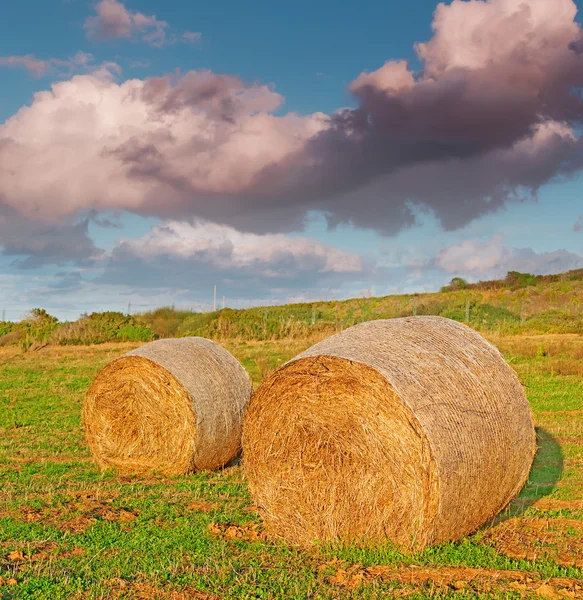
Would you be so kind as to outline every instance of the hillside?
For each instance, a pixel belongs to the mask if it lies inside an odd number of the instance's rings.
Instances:
[[[418,315],[437,315],[464,322],[481,331],[505,334],[583,333],[583,269],[562,274],[541,276],[512,272],[504,279],[470,284],[459,278],[454,278],[450,285],[435,293],[362,298],[340,301],[320,302],[263,307],[240,310],[227,309],[206,313],[176,310],[171,306],[132,316],[114,312],[94,313],[71,323],[61,323],[41,309],[33,309],[28,318],[18,323],[0,322],[0,345],[19,344],[23,349],[48,344],[86,344],[117,341],[148,341],[156,338],[194,335],[217,339],[261,340],[311,338],[331,334],[363,321]]]

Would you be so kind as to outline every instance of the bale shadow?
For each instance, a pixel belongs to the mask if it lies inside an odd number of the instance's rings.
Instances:
[[[562,476],[564,467],[564,459],[562,450],[560,445],[551,433],[541,428],[536,428],[537,442],[537,451],[528,480],[518,496],[496,517],[489,524],[495,525],[508,519],[520,516],[526,512],[535,502],[551,493]]]

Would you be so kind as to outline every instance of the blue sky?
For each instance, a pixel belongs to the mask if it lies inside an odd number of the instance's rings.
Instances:
[[[568,64],[581,79],[577,57],[564,54],[579,36],[573,0],[559,0],[547,16],[540,0],[495,0],[447,3],[432,29],[436,2],[367,2],[357,6],[328,1],[285,4],[269,2],[160,3],[152,1],[25,0],[3,6],[0,22],[0,243],[0,310],[14,320],[36,305],[66,320],[88,311],[151,308],[164,303],[209,310],[214,282],[232,307],[300,300],[434,290],[457,274],[473,280],[502,276],[509,269],[550,272],[583,267],[583,207],[578,138],[583,120],[570,103],[566,82],[525,79],[540,98],[551,92],[556,105],[532,107],[518,82],[529,67],[551,72],[552,59]],[[360,133],[342,122],[339,135],[333,134],[329,119],[346,106],[351,117],[366,114],[368,123]],[[456,109],[448,113],[432,89],[453,89],[461,83],[481,98],[456,92]],[[508,75],[509,85],[496,94],[487,86],[490,68],[493,82]],[[502,41],[506,25],[517,35],[515,48]],[[515,123],[532,111],[531,120],[512,130]],[[157,86],[147,83],[180,71]],[[154,132],[151,122],[159,117],[164,125]],[[456,38],[460,21],[469,34]],[[58,81],[61,90],[41,97]],[[535,41],[525,50],[520,37]],[[423,51],[414,45],[434,39]],[[172,141],[163,138],[162,129],[172,132]]]

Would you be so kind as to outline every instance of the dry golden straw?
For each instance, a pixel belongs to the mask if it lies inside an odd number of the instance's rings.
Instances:
[[[297,545],[336,540],[352,543],[370,543],[389,539],[405,550],[458,539],[472,532],[502,510],[526,483],[536,448],[532,414],[521,384],[495,348],[469,327],[440,317],[414,317],[370,322],[354,326],[310,348],[273,373],[254,394],[247,409],[243,426],[243,458],[251,492],[270,533]]]
[[[251,382],[241,364],[227,351],[214,342],[203,338],[159,339],[127,353],[110,363],[99,373],[87,392],[83,412],[83,420],[88,442],[94,457],[101,466],[110,466],[127,473],[158,471],[169,475],[221,467],[237,456],[240,450],[242,415],[251,393]]]

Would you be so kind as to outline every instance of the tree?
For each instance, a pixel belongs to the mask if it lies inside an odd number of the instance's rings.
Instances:
[[[453,277],[448,286],[443,287],[441,291],[443,292],[463,290],[468,288],[468,282],[464,279],[460,277]]]

